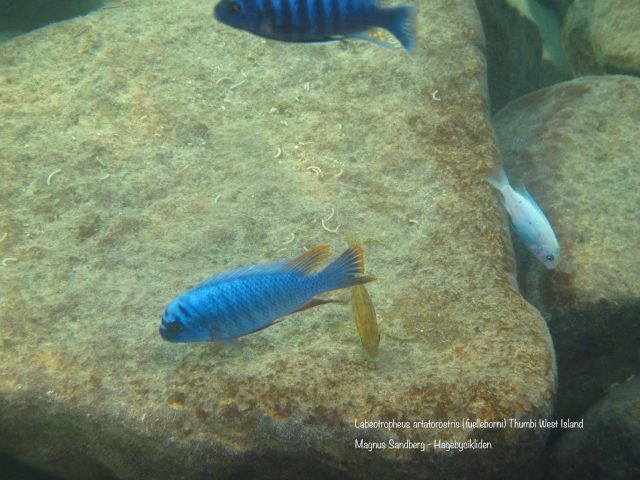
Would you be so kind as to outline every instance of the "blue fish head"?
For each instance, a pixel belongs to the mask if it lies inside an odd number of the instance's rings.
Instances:
[[[264,13],[258,6],[256,0],[222,0],[214,7],[214,17],[220,22],[229,26],[254,33],[261,33],[265,26],[265,17]]]
[[[187,317],[184,313],[184,307],[180,307],[179,298],[170,303],[164,312],[159,330],[161,337],[165,340],[172,342],[200,342],[213,340],[212,335],[209,329],[202,325],[195,319]]]

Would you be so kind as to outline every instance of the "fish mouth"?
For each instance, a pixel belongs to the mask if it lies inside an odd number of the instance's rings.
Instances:
[[[221,17],[221,13],[223,8],[222,6],[222,2],[220,2],[214,7],[213,12],[213,16],[216,20],[221,21],[222,21]]]
[[[164,325],[160,325],[159,330],[160,335],[163,339],[169,341],[170,339],[168,330]]]

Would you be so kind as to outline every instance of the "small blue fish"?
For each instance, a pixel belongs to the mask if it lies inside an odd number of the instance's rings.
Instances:
[[[502,195],[502,203],[507,212],[516,231],[525,245],[544,265],[548,269],[554,269],[559,262],[560,248],[553,229],[542,210],[525,189],[518,191],[512,188],[503,169],[499,169],[494,174],[487,178],[487,182],[496,188]]]
[[[329,245],[318,245],[293,259],[241,268],[212,277],[175,298],[167,307],[163,315],[160,330],[163,339],[174,342],[194,342],[227,340],[249,334],[273,325],[289,314],[331,301],[314,298],[315,295],[372,281],[376,277],[360,275],[363,252],[360,246],[351,247],[320,272],[314,273],[309,272],[325,260],[329,253]]]
[[[411,5],[383,8],[377,6],[378,0],[221,0],[214,9],[214,17],[222,23],[264,37],[289,42],[322,42],[333,41],[351,37],[366,39],[385,46],[391,46],[386,42],[369,37],[364,32],[379,27],[388,30],[398,39],[407,51],[413,51],[415,42],[415,7]]]

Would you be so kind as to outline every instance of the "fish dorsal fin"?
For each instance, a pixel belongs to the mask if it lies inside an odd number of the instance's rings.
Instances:
[[[243,277],[250,275],[258,275],[278,273],[289,270],[296,270],[303,274],[306,274],[325,260],[329,254],[329,245],[325,244],[319,244],[295,258],[282,260],[270,263],[253,265],[240,268],[218,274],[207,279],[195,286],[190,290],[196,290],[203,287],[208,287],[221,282]]]
[[[288,270],[296,270],[305,275],[315,268],[319,266],[322,262],[328,258],[330,249],[329,244],[319,244],[312,247],[307,251],[296,257],[284,263],[281,268]]]
[[[243,267],[215,275],[194,286],[191,290],[195,290],[206,286],[210,286],[223,281],[255,274],[264,274],[280,272],[288,260],[281,260],[275,262],[264,264],[260,264]]]

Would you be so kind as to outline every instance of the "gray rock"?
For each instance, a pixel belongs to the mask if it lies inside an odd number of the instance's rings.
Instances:
[[[50,23],[67,19],[76,16],[86,14],[104,5],[105,0],[22,0],[18,1],[12,0],[0,0],[0,31],[29,31],[41,27]]]
[[[640,380],[634,377],[622,384],[614,385],[602,400],[586,412],[583,419],[584,427],[568,430],[554,448],[550,470],[552,479],[563,480],[579,479],[588,480],[628,480],[640,478],[640,461],[637,456],[640,449]]]
[[[481,17],[486,38],[489,80],[489,89],[492,111],[497,111],[510,101],[545,86],[571,78],[571,73],[562,49],[560,19],[550,10],[524,0],[476,0]]]
[[[575,75],[585,75],[606,73],[640,75],[640,31],[638,27],[638,18],[640,18],[640,2],[636,0],[575,0],[568,10],[563,33],[565,49]]]
[[[494,124],[512,183],[524,183],[549,217],[561,244],[561,262],[557,271],[549,272],[528,255],[524,257],[529,263],[520,263],[522,293],[548,318],[557,354],[559,373],[558,416],[578,416],[602,396],[604,390],[613,382],[619,382],[640,368],[637,352],[640,347],[640,326],[637,313],[640,307],[640,264],[637,260],[640,225],[637,221],[637,207],[640,202],[640,163],[637,158],[640,151],[640,107],[637,101],[640,95],[640,79],[623,75],[580,78],[538,91],[511,103],[496,115]]]
[[[552,9],[557,12],[557,13],[563,20],[566,15],[567,11],[573,0],[535,0],[535,2]]]
[[[412,55],[359,41],[317,45],[284,44],[265,40],[215,23],[208,7],[186,0],[131,2],[21,36],[0,48],[0,118],[3,142],[0,203],[0,252],[5,264],[0,271],[0,451],[66,478],[174,479],[227,478],[483,478],[536,473],[546,431],[455,428],[357,429],[354,420],[411,421],[550,417],[555,377],[553,352],[545,321],[515,290],[513,257],[504,214],[492,189],[482,179],[495,164],[492,129],[488,117],[482,32],[474,1],[437,0],[419,5],[417,52]],[[211,344],[168,344],[157,333],[164,305],[188,286],[224,269],[294,256],[313,243],[330,242],[336,254],[346,247],[345,231],[358,233],[367,249],[367,270],[381,279],[367,288],[383,321],[379,356],[371,362],[363,351],[348,306],[333,304],[302,312],[273,327],[239,340],[235,348]],[[473,437],[492,442],[492,449],[455,452],[389,448],[371,452],[355,448],[355,440],[464,441]]]

